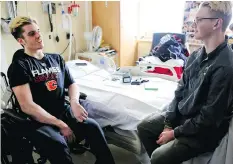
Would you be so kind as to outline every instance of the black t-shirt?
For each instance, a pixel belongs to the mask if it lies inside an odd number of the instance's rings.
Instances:
[[[33,99],[34,102],[39,105],[48,112],[54,116],[59,117],[65,109],[64,107],[65,99],[65,93],[64,95],[65,88],[68,88],[75,81],[70,74],[68,69],[65,64],[65,62],[60,55],[54,54],[47,54],[40,60],[39,60],[24,53],[22,53],[20,58],[15,61],[13,61],[8,70],[8,77],[11,88],[17,86],[22,85],[28,83],[30,87]]]

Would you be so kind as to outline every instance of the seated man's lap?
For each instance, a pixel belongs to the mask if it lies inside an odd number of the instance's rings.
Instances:
[[[164,118],[165,120],[164,116],[160,115],[156,113],[154,113],[150,115],[143,119],[143,121],[138,125],[138,129],[142,128],[143,129],[149,131],[155,135],[156,136],[157,136],[161,133],[164,128]]]
[[[103,137],[104,135],[104,134],[101,128],[97,122],[93,119],[91,118],[87,118],[85,121],[81,122],[80,122],[75,118],[69,105],[67,105],[66,108],[66,112],[62,115],[60,119],[62,119],[73,131],[76,137],[76,140],[79,141],[80,141],[87,137],[85,136],[91,135],[95,135],[97,133],[102,135]]]
[[[187,139],[185,138],[179,138],[171,141],[166,144],[162,145],[153,151],[151,158],[151,163],[154,164],[165,164],[170,163],[175,164],[179,164],[184,161],[188,160],[191,158],[195,157],[204,152],[203,149],[200,148],[200,145],[196,145],[193,143],[192,145],[188,144],[186,144]],[[185,141],[185,142],[182,141],[186,140]]]
[[[191,158],[198,156],[198,155],[203,153],[209,151],[207,147],[206,147],[202,144],[194,137],[182,137],[176,138],[173,140],[165,144],[160,146],[156,144],[156,141],[160,133],[163,131],[164,127],[164,117],[160,115],[156,114],[152,114],[146,118],[138,125],[139,135],[142,141],[144,141],[144,145],[147,146],[149,153],[152,152],[151,157],[151,163],[154,164],[165,164],[170,163],[175,164],[179,164],[184,161],[188,160]],[[151,148],[154,147],[154,149]]]

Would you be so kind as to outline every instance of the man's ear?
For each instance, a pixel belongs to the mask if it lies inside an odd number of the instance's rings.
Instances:
[[[21,38],[18,38],[17,40],[21,45],[25,45],[25,41]]]
[[[217,27],[219,23],[219,19],[218,18],[214,26],[215,27]]]
[[[216,29],[220,27],[220,26],[223,22],[223,20],[222,19],[218,19],[215,23],[214,25],[214,29]]]

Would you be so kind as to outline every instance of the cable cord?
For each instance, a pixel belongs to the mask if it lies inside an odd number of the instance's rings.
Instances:
[[[71,42],[69,42],[66,47],[63,51],[63,52],[59,54],[62,55],[67,49],[70,43]],[[74,37],[73,35],[72,37]],[[72,42],[73,42],[73,41],[72,40]]]
[[[52,17],[52,13],[51,15],[52,11],[50,11],[51,9],[49,3],[48,5],[48,15],[50,27],[51,32],[53,32],[53,28]]]
[[[65,49],[64,49],[62,53],[59,54],[62,55],[67,49],[70,43],[71,42],[69,42]]]

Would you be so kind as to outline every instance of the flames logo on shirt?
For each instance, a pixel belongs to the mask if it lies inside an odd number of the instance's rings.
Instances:
[[[51,81],[46,82],[47,89],[50,91],[56,90],[57,86],[57,82],[54,80],[49,80]]]

